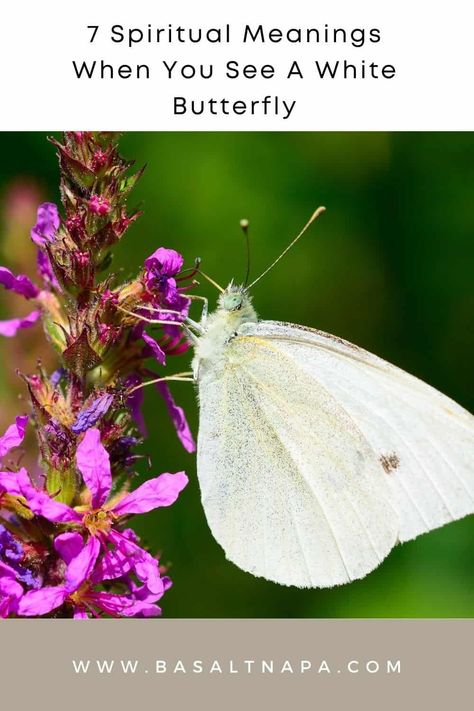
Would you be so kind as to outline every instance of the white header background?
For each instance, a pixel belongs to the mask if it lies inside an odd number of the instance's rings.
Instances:
[[[473,15],[472,3],[466,0],[393,2],[378,0],[332,0],[325,2],[239,0],[233,4],[208,0],[175,0],[166,3],[141,0],[81,0],[75,4],[57,0],[27,1],[4,0],[0,12],[2,31],[0,73],[2,96],[0,130],[56,130],[60,129],[145,130],[470,130],[474,128],[473,72],[474,68]],[[326,22],[330,27],[380,29],[381,42],[357,48],[348,43],[293,44],[283,41],[278,44],[241,44],[244,25],[282,29],[315,27],[323,31]],[[229,44],[140,43],[131,48],[110,42],[110,27],[115,24],[146,29],[148,24],[158,27],[177,26],[197,28],[219,27],[231,23],[233,41]],[[211,98],[247,101],[270,96],[297,103],[289,119],[270,115],[173,115],[173,96],[207,100]],[[338,61],[362,62],[395,65],[396,75],[393,79],[319,80],[313,62]],[[151,73],[150,79],[76,79],[72,63],[95,60],[115,64],[149,64]],[[236,59],[240,64],[273,64],[277,73],[276,79],[225,79],[225,62]],[[214,65],[214,79],[167,79],[161,61]],[[284,79],[293,59],[305,70],[305,78]],[[95,42],[90,44],[91,32],[86,25],[100,25]]]

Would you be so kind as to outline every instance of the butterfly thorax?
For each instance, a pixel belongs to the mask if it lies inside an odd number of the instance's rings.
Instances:
[[[230,284],[224,292],[220,295],[217,308],[201,325],[204,329],[195,346],[195,354],[192,365],[195,378],[201,377],[207,366],[212,365],[212,369],[219,368],[220,364],[224,365],[224,357],[225,349],[230,340],[237,334],[241,325],[248,322],[258,322],[258,317],[252,305],[250,297],[244,287],[238,287]]]

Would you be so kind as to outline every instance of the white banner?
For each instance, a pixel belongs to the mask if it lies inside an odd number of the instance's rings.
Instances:
[[[173,3],[82,0],[77,5],[58,0],[44,0],[40,3],[3,2],[1,11],[2,34],[1,53],[2,110],[1,130],[106,129],[111,130],[471,130],[474,124],[472,90],[473,56],[471,6],[466,0],[453,0],[448,4],[430,0],[394,3],[377,0],[333,0],[325,2],[292,1],[287,3],[241,0],[232,4],[207,0],[177,0]]]

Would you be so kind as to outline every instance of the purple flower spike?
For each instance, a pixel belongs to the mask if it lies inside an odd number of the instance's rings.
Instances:
[[[100,431],[97,429],[91,429],[86,432],[83,441],[78,445],[76,459],[78,468],[81,473],[88,488],[92,494],[92,504],[93,508],[98,508],[102,506],[111,490],[112,485],[112,481],[109,455],[103,446],[100,441]]]
[[[76,434],[78,434],[86,431],[97,423],[101,417],[107,413],[113,401],[113,394],[103,394],[93,401],[93,403],[80,413],[71,429]]]
[[[41,312],[39,310],[35,310],[23,318],[11,319],[0,321],[0,335],[7,337],[14,337],[19,330],[29,328],[37,323],[41,316]]]
[[[59,227],[60,221],[57,205],[50,203],[43,203],[38,207],[37,214],[37,222],[31,230],[30,235],[33,242],[40,247],[44,246],[48,242],[53,241],[56,232]]]
[[[4,286],[7,290],[12,291],[28,299],[34,298],[38,296],[39,290],[26,275],[21,275],[15,276],[10,270],[5,267],[0,267],[0,284]]]
[[[12,449],[19,446],[24,439],[26,427],[28,423],[28,416],[20,416],[16,418],[15,424],[9,426],[4,435],[0,439],[0,457],[4,456]]]
[[[39,360],[36,374],[20,374],[28,386],[29,411],[40,455],[30,475],[21,462],[29,417],[18,417],[0,436],[0,617],[52,617],[82,619],[93,617],[153,617],[162,614],[157,602],[170,586],[154,548],[150,550],[129,525],[134,516],[173,505],[189,480],[183,471],[135,480],[137,462],[145,457],[136,447],[141,444],[133,418],[142,434],[146,434],[141,409],[143,380],[152,373],[146,367],[155,360],[159,371],[168,359],[189,347],[184,325],[189,310],[197,267],[183,270],[184,259],[177,251],[161,247],[150,255],[136,277],[119,281],[118,275],[102,275],[109,265],[110,250],[142,213],[129,207],[129,193],[144,171],[130,172],[133,163],[119,155],[115,132],[64,132],[63,141],[51,138],[60,159],[61,204],[39,203],[35,190],[23,185],[11,206],[11,219],[18,220],[32,208],[38,212],[30,232],[37,277],[25,267],[22,274],[0,266],[0,287],[31,301],[30,308],[7,313],[7,320],[0,321],[0,335],[11,337],[43,320],[47,339],[61,356],[59,369],[51,373]],[[182,408],[176,405],[168,388],[158,386],[182,443],[189,452],[196,448]]]

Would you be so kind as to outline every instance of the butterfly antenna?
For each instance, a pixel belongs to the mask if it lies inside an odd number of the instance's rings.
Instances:
[[[265,271],[256,278],[247,288],[249,289],[252,287],[269,272],[273,269],[276,265],[287,253],[298,241],[304,234],[311,225],[326,209],[325,207],[321,206],[316,210],[308,221],[299,233],[286,248]]]
[[[246,241],[247,263],[246,276],[245,274],[244,286],[246,289],[250,275],[251,262],[250,257],[250,244],[248,228],[249,228],[249,221],[246,219],[242,219],[240,222],[240,226],[244,234]]]
[[[196,257],[194,267],[183,270],[180,274],[180,278],[177,279],[177,282],[181,280],[182,275],[187,274],[186,279],[189,279],[196,274],[199,274],[203,277],[222,293],[224,292],[224,288],[222,287],[210,277],[206,274],[200,269],[201,259],[200,257]]]
[[[197,273],[199,274],[204,278],[216,288],[217,288],[220,293],[224,293],[225,289],[221,286],[205,273],[201,270],[197,268]]]

